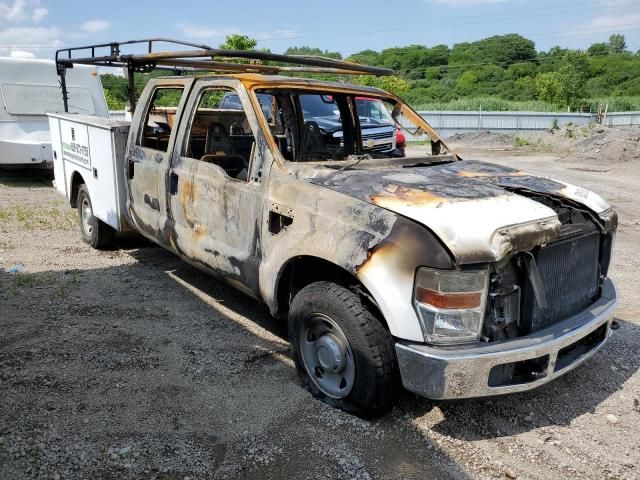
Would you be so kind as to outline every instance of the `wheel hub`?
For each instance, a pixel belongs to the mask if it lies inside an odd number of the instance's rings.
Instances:
[[[300,351],[304,367],[312,382],[327,396],[338,399],[348,396],[355,383],[355,361],[349,343],[345,334],[336,322],[325,314],[315,313],[310,315],[304,320],[304,324],[300,332],[299,343]]]
[[[82,205],[82,225],[86,235],[91,236],[93,228],[92,222],[93,218],[92,208],[88,201],[84,198]]]
[[[316,353],[321,367],[325,370],[332,370],[337,373],[344,370],[346,363],[346,353],[342,344],[336,337],[330,334],[325,334],[316,343]]]

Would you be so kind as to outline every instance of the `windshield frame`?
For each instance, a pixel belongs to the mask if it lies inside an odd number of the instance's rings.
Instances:
[[[442,138],[433,127],[399,97],[391,93],[374,88],[309,82],[305,83],[296,82],[292,77],[293,82],[280,82],[276,84],[271,84],[267,82],[257,82],[247,86],[247,92],[256,112],[262,132],[278,165],[287,168],[292,165],[300,164],[329,165],[340,165],[353,163],[353,159],[347,158],[339,160],[295,161],[285,159],[277,145],[270,130],[269,124],[262,109],[255,106],[261,106],[258,96],[269,91],[289,91],[301,94],[306,92],[310,94],[335,95],[345,95],[353,97],[354,101],[358,97],[365,97],[372,100],[379,100],[393,105],[392,120],[401,114],[417,126],[416,130],[428,136],[431,141],[432,153],[421,157],[416,156],[403,158],[385,157],[372,158],[376,163],[395,162],[403,163],[409,160],[414,163],[432,158],[437,161],[438,158],[448,157],[455,161],[462,160],[459,156]],[[358,121],[357,129],[362,130]]]

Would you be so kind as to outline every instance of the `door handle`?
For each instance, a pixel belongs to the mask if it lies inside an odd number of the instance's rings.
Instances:
[[[129,179],[133,179],[134,177],[134,162],[132,158],[129,158],[127,164],[127,175]]]
[[[170,194],[173,195],[177,194],[179,181],[179,178],[177,174],[172,172],[170,175],[169,184],[170,182]]]

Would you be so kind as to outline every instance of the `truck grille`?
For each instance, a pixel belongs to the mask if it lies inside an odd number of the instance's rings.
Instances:
[[[585,226],[579,231],[570,233],[563,238],[540,249],[534,254],[544,289],[547,306],[542,309],[536,301],[533,289],[528,281],[523,292],[523,322],[531,332],[539,330],[554,324],[586,308],[595,300],[599,293],[599,257],[600,235],[594,225]]]
[[[392,132],[370,133],[366,133],[366,131],[363,131],[362,136],[363,139],[387,139],[387,138],[391,141],[393,137],[393,130]]]
[[[369,133],[364,129],[362,132],[363,149],[369,151],[384,152],[393,149],[393,143],[395,132],[394,130],[381,132]],[[375,141],[375,144],[371,146],[367,146],[367,141]],[[388,142],[384,142],[385,139]]]
[[[386,143],[384,144],[380,144],[375,146],[371,148],[365,148],[365,150],[383,152],[389,150],[393,148],[393,145],[390,143]]]

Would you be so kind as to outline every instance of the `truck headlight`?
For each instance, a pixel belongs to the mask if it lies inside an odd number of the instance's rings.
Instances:
[[[421,325],[425,340],[430,343],[440,344],[470,343],[478,340],[482,329],[486,302],[489,276],[487,270],[448,271],[423,267],[418,269],[416,276],[414,292],[414,303]]]

